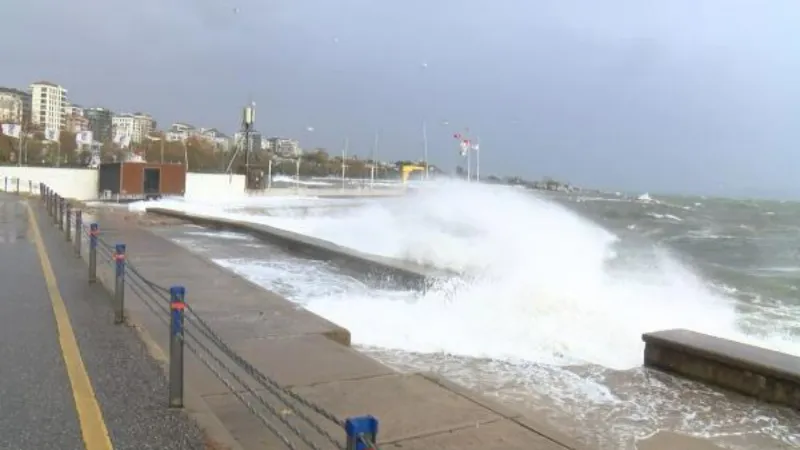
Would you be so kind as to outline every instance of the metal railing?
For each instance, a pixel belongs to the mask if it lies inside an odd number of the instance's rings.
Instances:
[[[44,207],[58,229],[64,233],[66,241],[72,241],[77,257],[87,250],[89,284],[98,282],[98,267],[106,266],[113,274],[112,304],[114,311],[114,322],[119,325],[126,321],[125,294],[127,290],[137,296],[148,310],[156,316],[169,331],[168,382],[168,406],[174,408],[182,408],[184,404],[184,349],[188,349],[260,422],[290,450],[308,449],[319,450],[332,448],[350,450],[377,450],[378,419],[370,415],[352,417],[342,420],[329,411],[287,388],[257,369],[229,346],[195,310],[188,299],[189,294],[184,286],[162,286],[149,279],[126,257],[130,249],[123,243],[110,244],[103,237],[98,223],[85,223],[82,211],[44,184],[38,184],[38,194]],[[329,431],[337,428],[345,431],[344,440],[340,441]],[[240,374],[246,373],[250,381]]]

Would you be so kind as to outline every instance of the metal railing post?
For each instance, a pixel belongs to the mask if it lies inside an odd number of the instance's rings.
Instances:
[[[8,177],[4,177],[4,192],[8,192]]]
[[[97,280],[97,255],[98,235],[99,231],[97,222],[90,224],[89,261],[89,275],[88,279],[89,283],[95,283]]]
[[[29,194],[33,195],[34,193],[32,180],[30,180],[28,181],[29,191],[28,189]]]
[[[184,335],[185,288],[181,286],[172,286],[170,289],[170,335],[169,358],[169,407],[176,408],[183,408],[184,387],[183,383],[184,361],[183,355]]]
[[[56,226],[58,223],[58,211],[60,203],[60,196],[57,194],[55,194],[53,205],[53,210],[52,217],[54,222],[53,222]]]
[[[379,424],[378,420],[374,417],[370,415],[347,418],[345,422],[346,442],[345,450],[377,450],[377,436]]]
[[[114,257],[116,270],[115,271],[116,275],[114,295],[115,301],[114,309],[115,307],[114,322],[116,324],[122,324],[124,321],[124,307],[125,285],[126,245],[124,244],[116,244],[115,248]]]
[[[16,194],[19,195],[20,193],[20,180],[18,176],[16,179]]]
[[[82,210],[75,210],[75,228],[74,235],[75,251],[77,256],[79,257],[81,256],[82,244]]]
[[[59,230],[63,231],[64,229],[64,216],[66,208],[67,203],[65,199],[64,198],[60,198],[59,209],[58,220],[58,224]]]
[[[65,237],[67,242],[71,241],[72,221],[72,214],[71,205],[67,204],[65,212]]]

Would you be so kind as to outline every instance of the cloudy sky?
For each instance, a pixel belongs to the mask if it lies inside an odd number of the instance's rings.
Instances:
[[[67,86],[71,100],[82,105],[151,112],[163,126],[178,120],[235,132],[242,104],[256,100],[258,129],[267,134],[299,137],[303,144],[339,150],[348,135],[354,152],[368,155],[376,129],[381,135],[379,154],[388,159],[414,159],[422,156],[422,122],[427,122],[431,161],[451,169],[460,163],[452,133],[466,129],[482,143],[482,173],[517,174],[528,177],[550,176],[584,185],[618,189],[729,194],[800,195],[800,22],[800,3],[793,0],[272,0],[70,0],[24,0],[6,4],[0,35],[5,43],[0,85],[23,87],[39,78]]]

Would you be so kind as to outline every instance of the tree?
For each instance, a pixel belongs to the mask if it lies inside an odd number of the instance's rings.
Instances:
[[[59,136],[59,140],[60,150],[62,155],[73,155],[77,153],[76,133],[67,131],[61,131]]]

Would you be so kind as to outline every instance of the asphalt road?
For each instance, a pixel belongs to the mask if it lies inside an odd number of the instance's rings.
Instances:
[[[65,348],[63,331],[60,344],[55,308],[50,296],[25,204],[18,198],[0,193],[0,450],[86,449],[73,390],[65,363],[69,356]],[[125,325],[114,325],[109,293],[100,285],[88,285],[86,266],[73,255],[71,247],[53,225],[51,220],[33,200],[41,234],[82,360],[113,449],[206,449],[201,431],[182,411],[167,409],[167,387],[164,372],[150,356],[134,330]],[[92,403],[92,399],[81,398],[83,404]],[[75,364],[70,364],[70,373],[76,373]],[[83,413],[84,431],[88,420]]]

